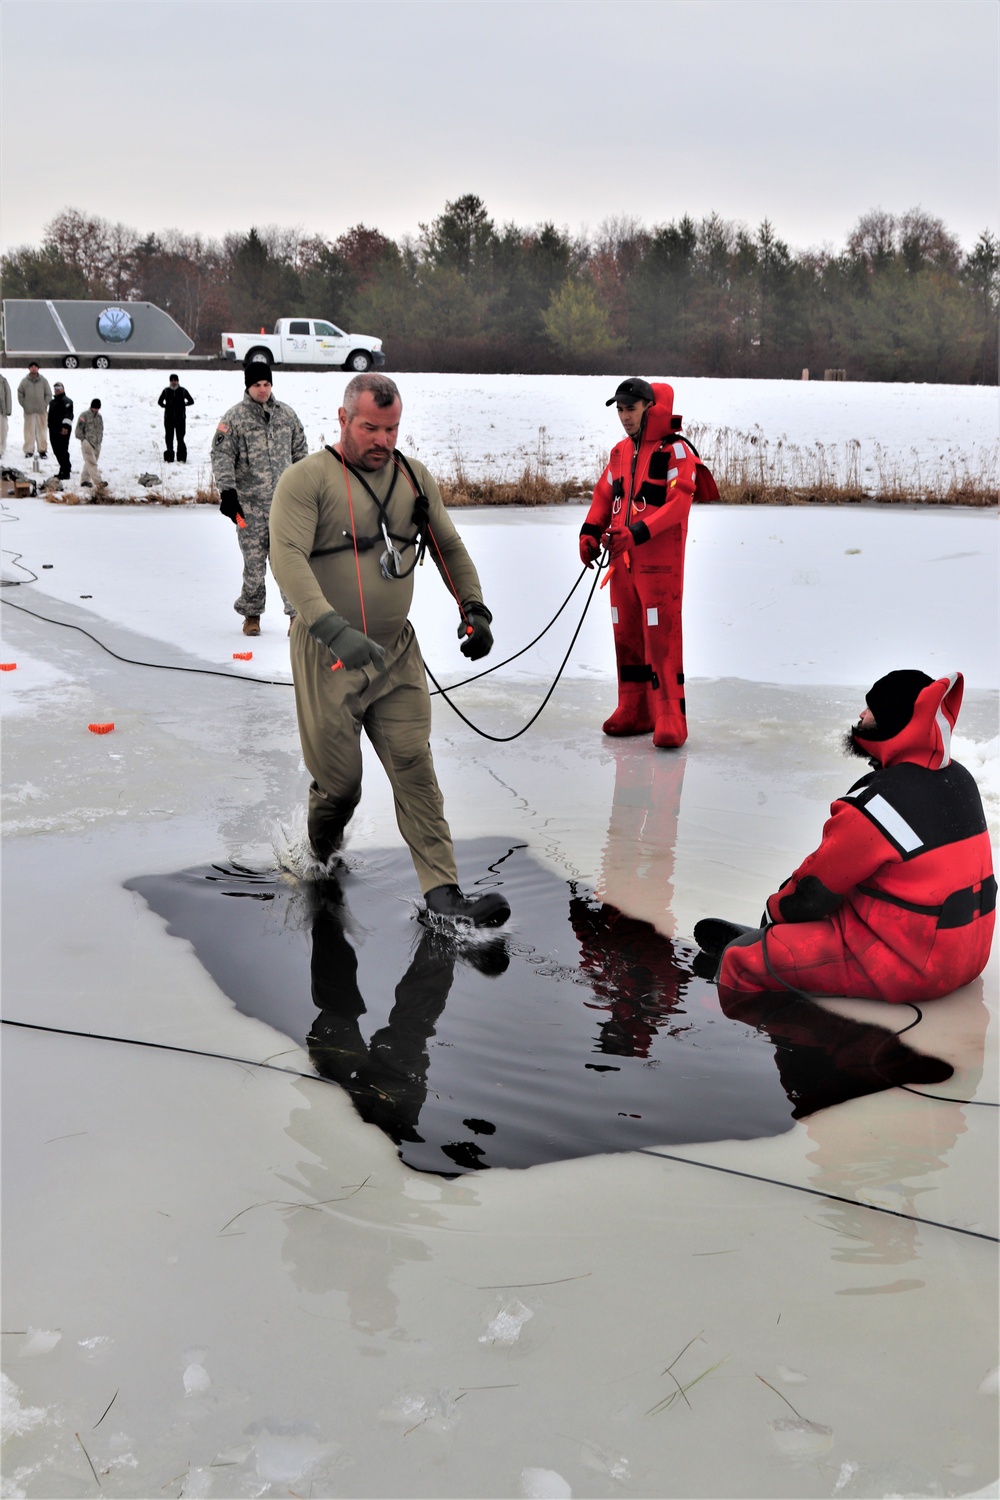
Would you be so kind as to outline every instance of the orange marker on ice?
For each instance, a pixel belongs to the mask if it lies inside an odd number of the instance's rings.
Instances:
[[[114,722],[100,724],[98,723],[92,723],[88,725],[89,731],[95,734],[101,735],[109,733],[113,731],[115,727]]]

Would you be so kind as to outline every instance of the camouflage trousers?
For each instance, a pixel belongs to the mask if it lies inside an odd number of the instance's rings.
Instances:
[[[237,537],[243,559],[243,579],[241,594],[234,603],[234,611],[245,617],[259,617],[264,613],[266,601],[265,573],[269,554],[269,521],[270,503],[240,497],[246,523],[246,527],[237,527]],[[292,616],[295,612],[282,592],[281,596],[285,613]]]

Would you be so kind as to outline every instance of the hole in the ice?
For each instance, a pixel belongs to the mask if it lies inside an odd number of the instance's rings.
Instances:
[[[853,1021],[791,997],[771,996],[722,1008],[716,987],[694,971],[695,948],[601,902],[582,884],[560,880],[517,846],[508,855],[492,841],[478,840],[457,849],[466,887],[500,883],[514,910],[509,929],[454,939],[414,922],[413,871],[406,852],[373,852],[334,880],[294,885],[282,876],[216,865],[128,882],[193,950],[236,1007],[306,1045],[316,1070],[349,1092],[360,1115],[389,1134],[408,1165],[448,1175],[496,1166],[518,1167],[601,1152],[777,1135],[814,1111],[901,1084],[938,1084],[953,1073],[947,1062],[915,1052],[895,1036],[889,1006],[884,1028]]]

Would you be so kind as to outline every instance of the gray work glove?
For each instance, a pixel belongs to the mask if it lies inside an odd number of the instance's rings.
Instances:
[[[348,670],[355,670],[371,664],[381,673],[386,670],[384,649],[365,634],[349,625],[347,621],[335,611],[331,611],[319,618],[310,629],[310,634],[328,648]]]

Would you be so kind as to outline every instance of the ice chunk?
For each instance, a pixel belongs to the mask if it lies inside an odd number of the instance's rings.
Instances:
[[[995,1367],[986,1374],[978,1386],[977,1393],[981,1395],[995,1395],[1000,1394],[1000,1367]]]
[[[828,1426],[800,1418],[781,1418],[770,1421],[770,1426],[774,1435],[776,1444],[780,1451],[790,1457],[810,1457],[829,1452],[833,1443],[833,1430]]]
[[[529,1467],[522,1470],[520,1478],[520,1494],[527,1500],[572,1500],[572,1490],[567,1481],[555,1471],[542,1468]]]
[[[616,1480],[623,1482],[631,1478],[629,1462],[625,1456],[616,1456],[599,1447],[585,1444],[581,1451],[582,1460],[590,1468],[609,1475]]]
[[[22,1406],[20,1400],[20,1390],[6,1374],[0,1374],[0,1430],[4,1443],[10,1438],[23,1435],[43,1421],[47,1414],[47,1408]]]
[[[210,1469],[205,1467],[194,1467],[189,1469],[184,1477],[183,1490],[183,1495],[191,1500],[206,1500],[212,1494],[213,1484],[215,1477]]]
[[[778,1376],[784,1383],[793,1384],[804,1383],[807,1379],[806,1375],[790,1367],[779,1365],[776,1368]]]
[[[515,1298],[502,1306],[489,1324],[485,1334],[480,1336],[479,1342],[486,1343],[513,1344],[519,1336],[522,1326],[535,1314],[519,1300]]]
[[[460,1397],[453,1398],[450,1391],[435,1388],[423,1393],[410,1390],[405,1390],[397,1394],[390,1403],[379,1411],[380,1420],[402,1426],[409,1430],[429,1423],[436,1431],[446,1431],[457,1419],[457,1401]]]
[[[289,1484],[301,1479],[322,1460],[336,1456],[341,1446],[335,1443],[322,1443],[315,1438],[304,1434],[275,1433],[263,1431],[255,1439],[254,1445],[257,1476],[268,1484]]]
[[[203,1365],[197,1362],[191,1362],[185,1370],[183,1377],[184,1388],[187,1395],[202,1393],[211,1386],[211,1378]]]
[[[47,1354],[60,1342],[62,1336],[61,1331],[29,1328],[25,1340],[19,1350],[19,1356],[26,1357]]]

